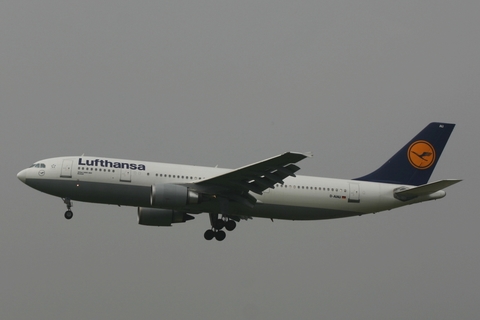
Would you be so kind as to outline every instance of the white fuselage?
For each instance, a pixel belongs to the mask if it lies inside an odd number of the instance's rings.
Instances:
[[[150,198],[151,186],[157,184],[193,184],[198,181],[229,172],[229,169],[115,159],[80,156],[51,158],[36,162],[33,166],[22,171],[18,175],[19,179],[37,190],[59,197],[88,202],[143,207],[151,207]],[[443,190],[408,201],[400,201],[393,196],[394,189],[410,186],[352,180],[336,179],[297,175],[299,176],[284,179],[284,184],[276,184],[275,188],[265,190],[262,195],[252,194],[257,200],[257,204],[252,208],[237,204],[232,206],[232,215],[294,220],[313,220],[337,218],[378,212],[414,203],[441,198],[446,194]],[[192,213],[210,212],[218,210],[218,204],[206,203],[174,208],[177,210]]]

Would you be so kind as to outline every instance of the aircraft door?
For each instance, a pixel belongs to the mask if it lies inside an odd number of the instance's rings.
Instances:
[[[121,171],[120,181],[125,182],[131,182],[131,173],[130,169],[126,168],[122,168]]]
[[[72,176],[72,170],[73,160],[69,159],[71,160],[63,160],[60,177],[67,178],[71,178]]]
[[[349,186],[349,197],[348,202],[357,203],[361,202],[360,201],[360,188],[358,183],[350,183]]]

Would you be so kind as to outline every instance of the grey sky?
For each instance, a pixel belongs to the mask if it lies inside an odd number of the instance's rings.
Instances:
[[[0,259],[0,318],[5,319],[343,319],[471,319],[479,316],[480,219],[477,206],[478,188],[480,72],[480,3],[476,1],[165,1],[16,1],[0,3],[0,90],[2,113],[0,120],[1,172]],[[190,222],[168,228],[141,227],[136,224],[136,209],[74,202],[72,221],[63,219],[64,205],[59,199],[36,192],[16,180],[16,173],[37,160],[55,156],[80,154],[236,168],[286,151],[312,151],[315,157],[302,161],[300,174],[345,178],[359,177],[377,168],[432,120],[458,124],[431,179],[460,178],[466,181],[447,189],[447,198],[378,214],[330,221],[291,222],[257,219],[240,223],[223,243],[203,241],[203,233],[209,226],[205,214]]]

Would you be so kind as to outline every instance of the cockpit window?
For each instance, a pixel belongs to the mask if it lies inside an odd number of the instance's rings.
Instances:
[[[32,165],[31,164],[30,169],[31,167],[40,168],[44,168],[46,167],[44,163],[36,163]]]

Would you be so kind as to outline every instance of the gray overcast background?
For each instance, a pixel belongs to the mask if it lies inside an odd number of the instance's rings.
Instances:
[[[475,319],[480,312],[480,215],[478,211],[480,115],[480,1],[272,1],[15,1],[0,3],[0,144],[1,148],[0,221],[0,319]],[[431,121],[452,122],[458,124],[431,179],[458,178],[466,180],[448,189],[445,199],[372,215],[329,221],[293,222],[256,219],[241,223],[222,243],[202,240],[209,223],[206,215],[170,228],[138,227],[135,208],[74,202],[74,219],[65,221],[62,200],[35,191],[16,179],[16,173],[39,159],[65,155],[89,155],[235,168],[288,151],[312,151],[315,157],[302,161],[300,174],[353,179],[377,168]]]

